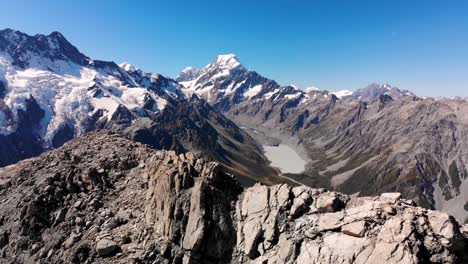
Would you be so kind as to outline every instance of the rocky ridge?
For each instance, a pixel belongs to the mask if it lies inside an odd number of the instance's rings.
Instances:
[[[157,151],[109,132],[98,132],[85,135],[39,157],[0,169],[1,188],[0,195],[0,262],[5,263],[251,263],[383,263],[461,263],[467,261],[467,229],[447,214],[414,206],[412,201],[402,199],[398,193],[387,193],[374,197],[352,197],[339,193],[301,186],[293,187],[286,185],[265,186],[258,184],[245,190],[216,163],[195,158],[191,153],[178,155],[172,151]]]

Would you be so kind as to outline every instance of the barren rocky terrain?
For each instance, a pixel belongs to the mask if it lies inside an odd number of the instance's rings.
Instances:
[[[414,202],[401,198],[400,193],[387,193],[372,197],[353,197],[335,192],[301,186],[294,187],[283,184],[271,186],[258,184],[244,190],[237,181],[217,164],[196,158],[190,153],[177,155],[172,151],[157,151],[107,131],[100,131],[84,135],[67,143],[61,148],[11,166],[0,169],[1,188],[0,195],[0,263],[462,263],[467,261],[467,229],[448,214],[415,206]]]

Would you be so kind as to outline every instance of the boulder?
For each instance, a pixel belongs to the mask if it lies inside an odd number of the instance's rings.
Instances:
[[[96,251],[99,256],[105,257],[112,256],[116,254],[120,251],[120,248],[117,243],[109,239],[100,239],[96,244]]]
[[[366,229],[366,222],[364,221],[358,221],[360,222],[356,222],[348,224],[342,226],[341,229],[343,233],[352,236],[359,237],[363,237],[365,233]]]
[[[64,247],[67,248],[71,248],[76,242],[80,240],[81,236],[81,234],[79,234],[72,232],[70,236],[67,239],[64,244]]]
[[[334,212],[341,209],[341,208],[345,206],[345,202],[335,193],[326,193],[324,194],[319,196],[316,200],[315,207],[318,211],[322,213],[327,212]]]
[[[392,201],[390,202],[395,203],[400,200],[401,196],[401,193],[396,193],[396,192],[394,193],[382,193],[380,196],[382,199]]]

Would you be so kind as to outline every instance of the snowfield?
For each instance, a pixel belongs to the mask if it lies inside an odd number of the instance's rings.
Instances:
[[[16,114],[19,109],[25,110],[25,101],[32,96],[37,102],[41,109],[45,110],[45,116],[41,121],[40,136],[49,141],[53,138],[58,129],[66,124],[74,128],[78,135],[83,133],[83,122],[97,111],[102,110],[103,114],[100,118],[111,119],[119,105],[124,106],[129,110],[140,115],[145,115],[144,105],[147,100],[152,99],[155,103],[150,111],[157,112],[162,111],[167,103],[167,97],[174,98],[182,94],[176,84],[172,84],[165,87],[163,96],[157,94],[149,88],[157,76],[150,76],[147,83],[142,86],[138,86],[136,81],[123,70],[136,70],[129,64],[124,64],[122,69],[118,70],[107,67],[103,69],[93,67],[92,63],[87,67],[68,61],[57,60],[53,61],[29,53],[28,58],[31,62],[31,67],[23,69],[13,64],[13,60],[9,54],[2,52],[0,56],[0,81],[6,84],[7,93],[3,101],[13,114],[13,124],[17,118]],[[14,132],[15,128],[7,125],[7,121],[4,114],[0,112],[0,134],[7,135]],[[123,80],[117,76],[125,75]]]
[[[349,90],[339,90],[341,91],[332,92],[332,94],[333,94],[340,99],[344,97],[349,96],[353,94],[353,92]]]

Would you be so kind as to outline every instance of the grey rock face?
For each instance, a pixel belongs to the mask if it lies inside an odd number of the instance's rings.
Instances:
[[[44,151],[44,143],[38,134],[41,119],[44,117],[44,112],[38,105],[34,97],[30,96],[24,103],[26,109],[18,111],[18,115],[17,128],[15,132],[7,135],[0,134],[0,166],[3,166],[14,163],[22,159],[29,158],[32,156],[38,155]],[[0,98],[0,113],[7,117],[11,117],[11,111],[6,107],[2,108],[3,103]]]
[[[404,204],[397,200],[375,197],[350,198],[338,193],[308,188],[297,187],[293,188],[282,185],[270,187],[256,185],[245,192],[238,202],[238,232],[237,251],[242,261],[252,261],[256,263],[410,263],[438,262],[454,263],[467,261],[466,246],[459,224],[450,215]],[[339,209],[323,212],[317,211],[325,201],[330,201],[332,197],[339,197],[343,203]],[[310,199],[302,214],[293,214],[292,207],[296,199],[303,197],[305,192]],[[279,190],[289,193],[287,200],[277,199]],[[395,213],[388,213],[387,207],[394,208]],[[267,200],[260,198],[271,194]],[[251,197],[260,197],[252,201]],[[459,242],[450,243],[451,239]],[[297,192],[297,188],[303,189]]]
[[[463,227],[448,214],[413,206],[391,194],[375,197],[352,198],[339,193],[305,187],[292,187],[285,185],[266,186],[259,184],[243,190],[233,177],[225,173],[218,164],[198,159],[191,153],[178,155],[172,151],[157,151],[108,132],[89,133],[68,143],[58,149],[0,170],[1,181],[0,202],[0,261],[7,263],[380,263],[461,263],[467,261],[467,228]]]
[[[61,149],[44,154],[40,157],[1,169],[2,183],[1,195],[3,203],[0,210],[1,228],[5,235],[2,244],[1,260],[24,263],[99,263],[150,263],[163,261],[174,263],[184,260],[191,263],[206,259],[214,263],[224,263],[230,260],[235,244],[235,227],[232,214],[237,196],[243,190],[233,177],[225,174],[219,164],[198,159],[191,153],[177,155],[174,151],[155,151],[148,147],[123,138],[110,132],[100,132],[89,134],[65,144]],[[27,245],[37,245],[33,249]]]
[[[5,95],[7,92],[7,90],[4,83],[1,80],[0,82],[0,99],[3,99]]]

